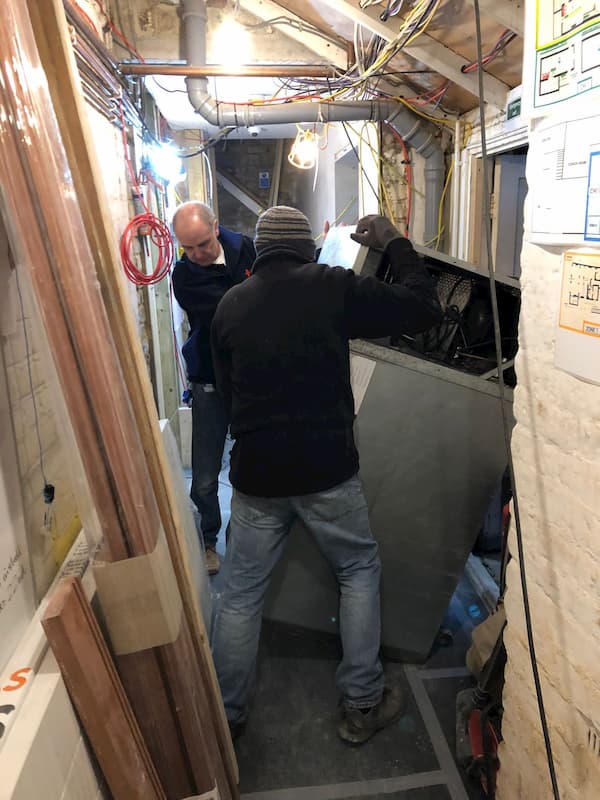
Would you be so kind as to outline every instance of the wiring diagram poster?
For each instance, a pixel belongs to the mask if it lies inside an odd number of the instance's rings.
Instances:
[[[555,366],[585,380],[600,384],[600,252],[588,253],[566,252],[563,256],[561,292],[555,352]]]

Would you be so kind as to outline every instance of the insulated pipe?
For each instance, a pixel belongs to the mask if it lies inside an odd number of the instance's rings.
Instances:
[[[291,102],[268,106],[228,103],[219,103],[207,92],[207,78],[186,78],[189,101],[197,113],[215,127],[246,127],[288,123],[324,123],[338,121],[386,121],[397,130],[408,145],[425,158],[425,221],[424,242],[429,243],[437,236],[439,203],[442,195],[445,171],[443,155],[435,136],[435,127],[421,119],[400,103],[388,100],[312,102]],[[206,0],[182,0],[183,37],[185,58],[189,66],[206,66]]]

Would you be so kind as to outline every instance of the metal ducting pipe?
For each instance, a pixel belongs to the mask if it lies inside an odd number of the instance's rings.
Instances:
[[[207,78],[186,78],[189,99],[196,112],[212,125],[219,127],[246,127],[287,123],[323,123],[339,121],[386,121],[395,128],[409,146],[425,158],[425,243],[436,238],[438,225],[438,210],[444,183],[445,169],[443,154],[435,136],[435,129],[433,125],[421,119],[400,103],[386,100],[314,102],[297,102],[272,106],[252,106],[218,102],[207,92]],[[206,31],[207,17],[206,0],[182,0],[184,55],[189,66],[206,66]]]

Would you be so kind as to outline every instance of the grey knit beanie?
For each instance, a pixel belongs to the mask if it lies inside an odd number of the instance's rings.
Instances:
[[[254,242],[258,256],[266,248],[274,245],[278,245],[283,248],[290,248],[295,250],[308,261],[314,260],[316,246],[308,219],[303,213],[294,208],[286,206],[276,206],[268,209],[260,215],[257,221]]]

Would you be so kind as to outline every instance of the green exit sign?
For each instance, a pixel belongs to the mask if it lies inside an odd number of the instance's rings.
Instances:
[[[508,103],[507,108],[507,121],[521,115],[521,98],[518,98]]]

